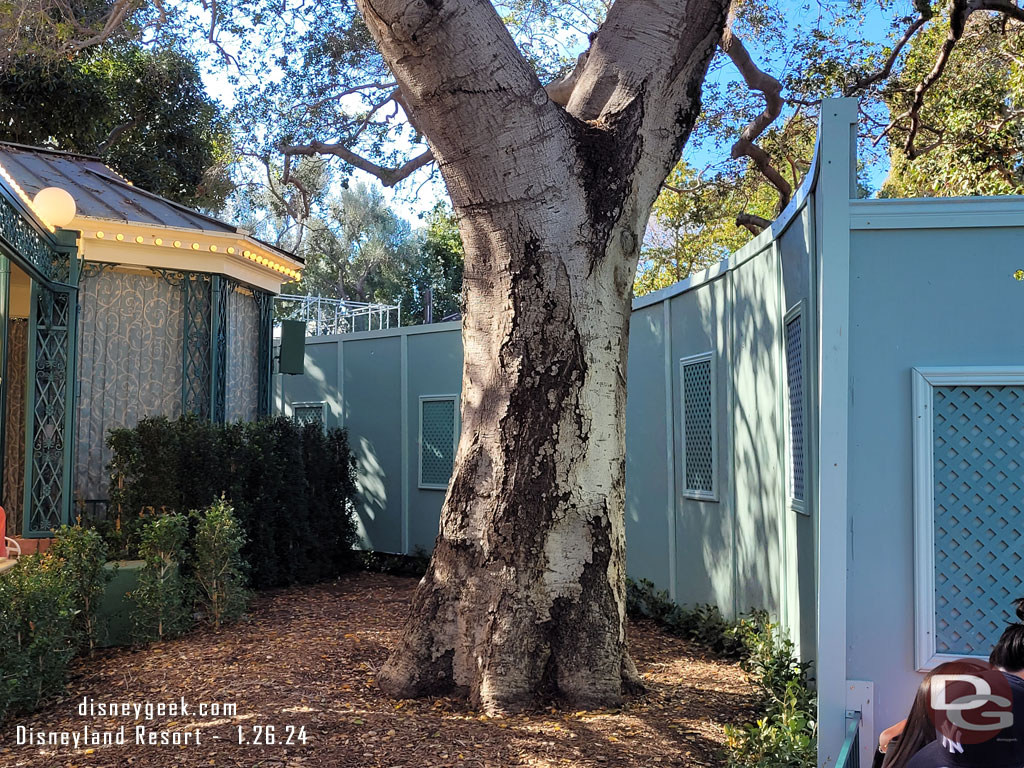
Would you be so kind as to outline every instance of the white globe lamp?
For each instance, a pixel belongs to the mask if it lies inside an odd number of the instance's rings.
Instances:
[[[40,215],[49,223],[55,227],[64,227],[71,223],[75,216],[77,209],[75,201],[71,194],[63,188],[55,187],[49,187],[39,190],[33,200],[33,205]]]

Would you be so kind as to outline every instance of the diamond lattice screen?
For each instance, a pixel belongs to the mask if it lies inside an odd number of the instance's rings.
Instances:
[[[804,500],[804,409],[802,343],[802,326],[801,319],[798,315],[788,322],[785,329],[786,339],[786,358],[789,407],[790,447],[790,470],[789,474],[790,494],[793,499]]]
[[[936,649],[939,653],[987,656],[1010,618],[1010,601],[1024,594],[1024,489],[1024,386],[936,386],[933,391],[934,433],[934,493]]]
[[[713,493],[714,466],[712,397],[711,360],[702,360],[696,362],[684,364],[682,370],[685,453],[685,487],[687,491]]]
[[[423,400],[422,407],[421,438],[422,442],[421,455],[421,485],[447,486],[453,467],[454,456],[455,402],[452,398],[443,400]]]
[[[293,419],[300,424],[315,424],[323,427],[324,423],[324,403],[293,405]]]

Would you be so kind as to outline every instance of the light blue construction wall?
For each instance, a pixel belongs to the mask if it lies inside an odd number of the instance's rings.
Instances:
[[[920,367],[976,366],[989,367],[1024,365],[1024,286],[1011,276],[1024,265],[1024,198],[955,200],[854,202],[851,216],[849,449],[847,650],[849,679],[874,682],[874,732],[905,717],[920,679],[915,662],[915,566],[912,368]],[[992,539],[991,548],[996,555],[1014,540],[1014,532],[1002,531]],[[996,621],[1002,620],[1006,604],[989,607]],[[1014,579],[1024,579],[1024,567],[1018,557]],[[1023,500],[1018,489],[1016,505]]]
[[[421,396],[461,395],[462,349],[458,322],[425,326],[306,338],[305,376],[275,375],[276,412],[292,415],[295,404],[325,402],[325,426],[345,426],[358,463],[357,522],[363,548],[399,553],[430,552],[438,531],[439,515],[445,492],[418,488],[419,401]]]
[[[781,619],[807,659],[813,656],[815,588],[813,503],[797,513],[787,499],[786,387],[783,328],[786,311],[801,305],[805,314],[805,419],[813,419],[809,384],[814,380],[813,232],[813,196],[809,190],[779,223],[712,270],[635,301],[630,336],[627,409],[626,527],[628,572],[668,590],[675,601],[685,605],[712,603],[733,617],[752,608],[764,608]],[[716,373],[714,416],[717,442],[716,500],[700,500],[685,493],[681,360],[711,351]],[[807,489],[813,488],[812,462],[805,467]]]

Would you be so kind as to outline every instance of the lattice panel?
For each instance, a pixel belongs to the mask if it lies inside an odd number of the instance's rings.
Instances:
[[[422,400],[421,423],[421,484],[433,486],[446,486],[452,473],[454,458],[455,424],[455,399]]]
[[[10,248],[33,266],[47,279],[66,280],[68,257],[53,248],[50,242],[7,197],[6,193],[0,184],[0,237]]]
[[[701,360],[682,365],[682,375],[685,454],[685,487],[687,491],[714,493],[714,420],[712,410],[712,373],[710,360]]]
[[[211,322],[211,284],[209,275],[194,273],[186,274],[181,283],[184,293],[184,352],[183,375],[183,411],[206,417],[211,415]]]
[[[213,348],[211,394],[211,419],[218,423],[224,423],[226,414],[226,387],[228,308],[230,294],[234,292],[235,282],[226,277],[217,275],[212,277],[211,284],[212,307],[211,313]]]
[[[1010,600],[1024,594],[1024,413],[1024,386],[938,386],[933,388],[934,436],[934,494],[936,649],[939,653],[987,656],[1009,619]]]
[[[33,288],[36,293],[36,327],[33,347],[34,357],[31,450],[26,533],[44,533],[65,522],[65,510],[67,506],[65,468],[66,417],[68,404],[70,327],[68,323],[73,322],[76,305],[71,294],[49,290],[36,283]]]
[[[315,424],[321,427],[324,427],[324,402],[306,403],[292,405],[293,419],[300,424]]]
[[[273,310],[273,294],[261,290],[253,289],[253,299],[257,304],[259,330],[258,335],[258,373],[257,416],[267,416],[271,410],[272,352]]]
[[[792,498],[796,500],[804,500],[804,469],[805,465],[804,450],[804,407],[802,318],[798,315],[785,324],[787,381],[789,405],[790,452],[789,491]]]

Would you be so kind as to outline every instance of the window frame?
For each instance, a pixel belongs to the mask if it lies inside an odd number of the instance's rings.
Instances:
[[[704,352],[679,358],[680,414],[680,444],[682,460],[682,496],[686,499],[716,503],[720,501],[719,457],[718,381],[717,376],[716,353],[714,349]],[[686,410],[685,367],[704,361],[709,361],[710,378],[711,450],[711,491],[687,488],[687,481]]]
[[[305,401],[301,402],[295,402],[290,404],[291,413],[291,417],[297,424],[304,425],[306,422],[299,421],[296,411],[300,408],[306,408],[319,407],[320,411],[320,425],[322,430],[326,430],[327,426],[326,421],[326,401]]]
[[[460,396],[456,394],[439,394],[435,395],[420,395],[418,399],[417,467],[417,487],[422,490],[440,490],[447,491],[451,478],[450,474],[448,481],[442,485],[438,484],[425,483],[423,479],[423,414],[425,402],[436,402],[451,401],[453,405],[453,470],[461,429]]]
[[[912,387],[912,418],[914,550],[915,661],[917,671],[925,672],[945,663],[970,656],[937,652],[936,603],[934,488],[934,389],[938,387],[959,386],[1024,386],[1024,366],[945,366],[941,367],[915,367],[911,369]]]
[[[783,400],[785,424],[786,494],[788,509],[804,516],[811,515],[807,499],[809,473],[808,452],[808,442],[809,438],[807,397],[809,384],[808,373],[808,348],[804,308],[806,303],[801,299],[786,312],[783,319],[782,332],[784,396]],[[804,485],[803,490],[803,498],[796,498],[793,486],[793,468],[795,464],[793,453],[792,405],[790,394],[788,343],[787,331],[789,324],[795,320],[799,323],[801,364],[801,403],[802,413],[801,424],[803,453],[802,457]]]

